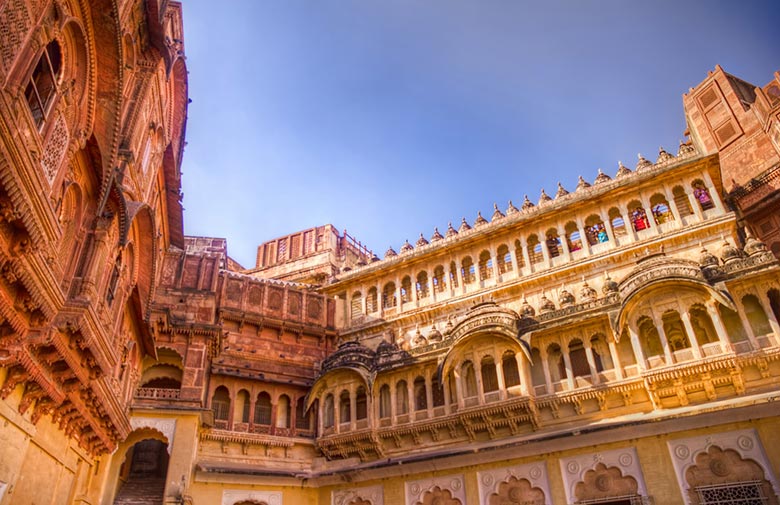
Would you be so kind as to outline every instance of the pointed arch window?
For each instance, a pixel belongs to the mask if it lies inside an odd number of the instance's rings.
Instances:
[[[62,65],[61,50],[57,41],[52,41],[45,48],[35,67],[25,90],[25,96],[36,126],[40,130],[48,117],[57,92],[58,81],[61,75]]]

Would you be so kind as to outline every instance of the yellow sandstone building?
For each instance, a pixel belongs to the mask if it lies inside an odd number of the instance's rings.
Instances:
[[[540,198],[502,207],[387,251],[383,259],[329,223],[261,244],[254,268],[243,268],[229,257],[224,239],[183,236],[180,183],[188,98],[180,3],[159,0],[5,0],[0,7],[0,505],[86,504],[351,505],[778,504],[780,493],[780,390],[780,73],[764,86],[751,85],[717,67],[682,98],[688,128],[676,154],[661,149],[657,158],[578,181]]]

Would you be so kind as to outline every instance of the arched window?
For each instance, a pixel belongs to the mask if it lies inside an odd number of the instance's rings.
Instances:
[[[272,408],[270,395],[266,392],[260,392],[258,395],[255,405],[254,420],[254,424],[270,426],[271,424],[271,420]]]
[[[545,235],[546,239],[545,243],[549,254],[551,258],[559,257],[562,253],[561,241],[559,237],[557,229],[553,228],[549,228]]]
[[[581,340],[579,339],[575,339],[570,342],[568,347],[572,370],[573,377],[586,377],[591,375],[591,373],[587,358],[585,349]]]
[[[51,41],[45,48],[35,67],[25,90],[25,95],[34,122],[39,131],[47,119],[57,92],[58,82],[61,74],[62,66],[60,45],[55,41]]]
[[[353,321],[358,319],[363,316],[362,309],[362,297],[360,292],[356,292],[352,295],[351,302],[351,318]]]
[[[719,305],[719,311],[731,343],[736,343],[744,341],[748,339],[742,320],[737,312],[723,305]]]
[[[323,406],[323,424],[325,428],[332,428],[334,425],[334,398],[332,394],[328,394],[325,399]]]
[[[406,275],[402,280],[401,285],[401,299],[402,303],[407,303],[411,301],[411,289],[412,289],[410,276]]]
[[[596,214],[592,214],[585,220],[585,231],[589,245],[595,245],[600,243],[609,242],[609,237],[605,225],[600,216]]]
[[[417,295],[418,299],[423,299],[428,297],[429,293],[428,275],[426,271],[420,271],[417,276],[416,283]]]
[[[365,388],[362,386],[358,386],[356,393],[356,420],[362,420],[367,418],[367,396]]]
[[[590,342],[591,352],[593,356],[596,372],[602,372],[606,369],[613,369],[614,367],[606,339],[603,334],[597,334],[592,336]]]
[[[533,265],[543,262],[544,258],[542,250],[542,246],[536,234],[533,234],[528,237],[527,242],[530,263]]]
[[[560,346],[557,344],[553,343],[548,346],[547,351],[548,368],[553,382],[557,382],[566,379],[567,376],[562,352]]]
[[[693,214],[693,211],[690,204],[690,201],[683,187],[678,185],[673,188],[672,192],[674,201],[679,213],[683,216],[687,216]]]
[[[506,351],[502,357],[502,365],[505,387],[510,387],[520,385],[520,377],[515,353],[511,351]]]
[[[583,245],[579,230],[575,222],[569,221],[565,226],[565,231],[567,243],[570,252],[578,251],[582,249]]]
[[[485,280],[491,278],[493,275],[493,270],[492,259],[488,250],[484,250],[480,253],[479,260],[479,270],[480,280]]]
[[[296,429],[302,430],[306,430],[310,429],[310,422],[308,413],[305,409],[304,397],[299,397],[296,402],[295,425]]]
[[[692,306],[689,312],[692,328],[696,337],[697,343],[700,345],[717,342],[718,339],[717,334],[712,321],[706,309],[699,304]]]
[[[515,248],[515,255],[517,263],[519,268],[523,268],[525,266],[525,262],[521,240],[517,239],[514,244]]]
[[[347,390],[342,390],[339,396],[339,423],[349,423],[351,420],[351,406],[350,395]]]
[[[665,197],[658,192],[651,197],[650,202],[653,216],[657,224],[662,224],[674,220],[674,216]]]
[[[609,211],[609,218],[612,228],[614,235],[618,237],[622,236],[627,235],[626,224],[618,208],[612,207]]]
[[[409,403],[408,398],[408,389],[407,384],[405,380],[400,380],[396,385],[396,414],[399,415],[408,414],[408,407]]]
[[[391,394],[389,385],[385,384],[380,387],[379,404],[379,417],[384,419],[385,418],[389,418],[391,415]]]
[[[695,180],[692,184],[693,191],[694,193],[694,197],[699,204],[702,210],[706,210],[716,207],[713,201],[709,191],[703,181],[699,180]]]
[[[491,356],[484,356],[481,361],[481,371],[483,391],[485,393],[493,392],[498,390],[497,370],[494,360]]]
[[[475,271],[475,267],[472,260],[470,256],[466,256],[462,261],[461,272],[464,284],[468,284],[473,283],[476,279]]]
[[[508,246],[505,244],[503,244],[498,247],[497,252],[497,264],[499,273],[502,274],[512,271],[513,268],[511,255]]]
[[[396,288],[394,282],[388,282],[384,287],[382,292],[383,308],[392,308],[396,307],[397,303],[396,292]]]
[[[414,381],[413,385],[414,395],[414,403],[416,411],[427,410],[427,395],[425,381],[423,377],[418,376]]]
[[[433,278],[432,280],[433,284],[433,288],[436,293],[442,292],[446,288],[446,284],[444,268],[442,265],[437,265],[434,269]]]
[[[212,408],[215,420],[221,420],[226,421],[229,419],[230,407],[230,398],[228,390],[225,386],[219,386],[215,391],[212,400]]]
[[[290,428],[291,407],[290,400],[287,395],[281,395],[277,401],[276,420],[275,426],[278,428]]]
[[[651,226],[650,225],[644,208],[638,200],[631,201],[628,207],[633,228],[636,232],[647,229]]]
[[[122,266],[122,258],[121,253],[116,256],[107,287],[105,297],[107,303],[110,307],[117,294],[118,283]]]
[[[770,289],[767,293],[767,298],[769,299],[770,307],[774,316],[777,321],[780,321],[780,290],[776,289]]]
[[[436,407],[443,406],[445,403],[444,391],[442,386],[439,381],[437,374],[434,374],[431,385],[432,391],[432,396],[433,406]]]
[[[371,287],[368,291],[366,302],[367,313],[373,313],[378,310],[377,297],[377,287]]]
[[[646,357],[659,356],[664,354],[663,348],[660,341],[660,335],[654,323],[649,317],[643,316],[637,321],[637,325],[639,332],[640,341],[643,353]]]
[[[755,295],[747,295],[742,298],[742,302],[748,322],[755,336],[762,336],[772,332],[772,330],[765,312],[758,299]]]
[[[472,361],[467,361],[462,364],[461,372],[462,382],[464,389],[465,398],[477,397],[477,388],[476,377],[474,367]]]
[[[249,423],[249,417],[250,405],[249,394],[246,390],[242,389],[238,393],[236,397],[236,402],[234,416],[234,420],[245,423]]]
[[[672,310],[664,313],[662,317],[664,332],[672,352],[689,348],[691,347],[691,345],[683,324],[678,312]]]

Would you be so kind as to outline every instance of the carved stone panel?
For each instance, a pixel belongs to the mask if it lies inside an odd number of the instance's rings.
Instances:
[[[282,505],[282,492],[268,491],[236,490],[223,490],[221,505],[234,505],[241,502],[248,502],[265,503],[268,505]]]
[[[380,485],[375,486],[340,490],[334,490],[332,493],[332,505],[384,505],[383,487]]]
[[[431,505],[434,503],[442,505],[466,505],[466,502],[463,475],[453,475],[406,482],[405,487],[405,499],[406,505]]]
[[[546,505],[552,504],[551,495],[546,466],[544,461],[537,462],[485,471],[478,472],[478,478],[480,505],[490,505],[494,503],[518,502],[523,503],[533,500],[543,499]]]
[[[620,494],[626,494],[626,488],[630,488],[628,494],[635,493],[644,496],[648,495],[636,450],[632,447],[620,449],[587,454],[561,459],[560,462],[567,502],[572,503],[582,499],[583,494],[606,496],[612,496]]]
[[[679,484],[686,504],[693,504],[689,492],[690,485],[686,477],[689,471],[701,463],[703,456],[709,469],[715,477],[726,471],[734,471],[737,467],[732,463],[726,462],[722,464],[721,459],[714,457],[715,453],[734,451],[744,460],[750,460],[760,466],[763,471],[764,477],[771,485],[776,495],[780,496],[780,488],[757,433],[753,428],[668,441],[668,445]]]

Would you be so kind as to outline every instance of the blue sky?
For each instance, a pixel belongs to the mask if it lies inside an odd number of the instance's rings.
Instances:
[[[186,149],[182,168],[186,234],[227,237],[229,254],[246,267],[252,267],[259,243],[297,230],[328,223],[349,232],[382,256],[390,244],[397,250],[406,238],[413,243],[422,231],[428,239],[436,225],[443,233],[449,220],[457,226],[463,216],[472,224],[479,210],[489,219],[495,201],[503,211],[509,199],[518,205],[526,192],[535,203],[542,187],[553,195],[558,181],[573,191],[579,174],[592,182],[599,168],[614,176],[619,159],[633,169],[638,151],[654,161],[660,144],[675,153],[685,127],[681,96],[719,63],[728,72],[763,86],[780,67],[780,6],[777,1],[672,1],[346,0],[233,0],[226,2],[183,0],[184,24],[190,99]]]

